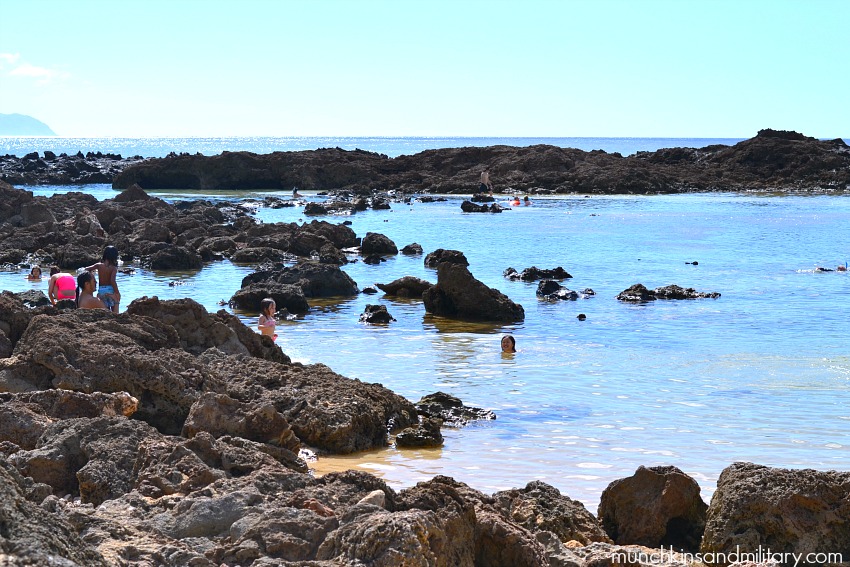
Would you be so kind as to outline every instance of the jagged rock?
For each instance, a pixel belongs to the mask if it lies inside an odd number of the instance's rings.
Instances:
[[[371,254],[363,257],[363,263],[370,265],[379,265],[380,263],[385,261],[385,258],[380,255],[376,254]]]
[[[116,416],[131,416],[138,408],[138,400],[124,392],[110,394],[95,392],[90,394],[65,390],[46,390],[24,393],[0,393],[0,403],[3,409],[0,413],[0,441],[11,441],[23,449],[33,449],[41,435],[50,424],[59,420],[83,417]]]
[[[507,268],[503,273],[503,276],[513,281],[534,281],[542,279],[553,280],[559,280],[572,278],[572,276],[561,267],[557,267],[553,269],[542,269],[532,266],[533,267],[523,269],[522,272],[517,272],[517,270],[511,267]]]
[[[538,285],[536,295],[541,298],[547,300],[565,300],[574,301],[579,298],[578,292],[569,289],[560,285],[557,281],[551,280],[541,280]]]
[[[603,492],[598,512],[599,519],[611,539],[618,544],[636,544],[651,547],[669,546],[690,551],[698,551],[705,523],[707,506],[699,496],[700,488],[694,480],[674,466],[648,467],[640,466],[633,476],[612,482]]]
[[[490,288],[474,278],[467,268],[462,264],[443,262],[438,265],[438,280],[436,285],[423,293],[423,300],[427,311],[436,315],[484,320],[513,322],[524,320],[524,309],[497,290]]]
[[[413,276],[405,276],[386,284],[376,284],[376,286],[390,296],[396,296],[406,298],[421,298],[423,293],[428,289],[434,286],[431,283]]]
[[[501,213],[504,209],[496,203],[492,203],[490,206],[484,205],[479,205],[474,203],[470,201],[463,201],[461,205],[462,212],[464,212]]]
[[[368,304],[365,308],[364,313],[360,316],[359,321],[364,323],[375,324],[389,324],[390,322],[395,320],[389,313],[385,305],[374,305]]]
[[[203,264],[203,259],[199,254],[185,247],[176,245],[165,248],[154,253],[150,259],[150,268],[156,270],[193,270],[200,269]]]
[[[561,542],[574,540],[586,545],[596,541],[601,542],[612,542],[597,520],[581,503],[561,494],[556,488],[540,481],[534,481],[527,484],[525,488],[498,492],[493,495],[496,507],[507,517],[532,532],[548,531],[554,533]]]
[[[469,263],[465,256],[462,252],[455,250],[438,249],[425,256],[424,265],[430,268],[436,268],[439,264],[444,262],[461,264],[468,267]]]
[[[850,555],[850,473],[846,472],[772,468],[738,461],[728,467],[720,475],[708,511],[700,552],[734,552],[739,545],[742,551],[770,548],[771,550],[804,554],[830,552],[843,554],[844,560]]]
[[[397,435],[395,441],[397,447],[417,448],[426,447],[437,447],[442,446],[444,440],[440,430],[442,424],[442,420],[435,418],[423,418],[417,426],[406,428]]]
[[[417,243],[413,243],[403,247],[400,252],[405,255],[419,255],[423,253],[423,249],[421,245]]]
[[[635,284],[617,295],[618,300],[626,302],[643,302],[652,301],[658,299],[686,299],[709,298],[718,298],[721,294],[717,292],[698,292],[691,288],[682,288],[676,285],[672,285],[656,288],[652,290],[647,289],[643,284]]]
[[[465,427],[470,421],[479,420],[493,420],[497,418],[493,411],[463,405],[459,398],[443,392],[436,392],[423,397],[415,404],[419,413],[429,417],[441,419],[445,427]]]
[[[0,562],[11,567],[35,566],[39,565],[107,567],[107,563],[101,555],[80,538],[76,530],[64,517],[44,509],[35,502],[28,500],[25,487],[26,481],[0,454],[0,516],[3,528],[0,534]]]
[[[367,256],[372,254],[385,255],[393,255],[398,254],[398,249],[393,241],[386,236],[379,233],[367,232],[362,240],[361,247],[361,254]]]

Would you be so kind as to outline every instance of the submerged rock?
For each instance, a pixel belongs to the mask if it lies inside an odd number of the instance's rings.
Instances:
[[[474,203],[470,201],[462,201],[461,208],[463,212],[499,213],[503,212],[504,208],[493,202],[490,206],[484,205],[479,205]]]
[[[419,413],[429,417],[441,419],[445,427],[465,427],[470,421],[481,420],[493,420],[497,418],[493,411],[464,405],[460,398],[439,391],[421,398],[415,405]]]
[[[542,269],[532,266],[532,267],[523,269],[520,273],[512,267],[507,268],[503,273],[503,276],[513,281],[534,281],[542,279],[555,280],[569,279],[573,277],[561,267],[557,267],[553,269]]]
[[[717,292],[698,292],[692,288],[683,288],[676,285],[672,285],[656,288],[653,290],[648,289],[642,284],[635,284],[617,295],[618,300],[626,302],[644,302],[653,301],[659,299],[687,299],[710,298],[717,298],[722,295]]]
[[[389,313],[385,305],[372,305],[370,304],[365,307],[364,313],[360,315],[359,321],[365,323],[386,325],[395,320]]]
[[[557,281],[551,280],[541,280],[538,285],[536,295],[541,298],[550,301],[565,300],[576,301],[579,297],[579,293],[562,286]]]

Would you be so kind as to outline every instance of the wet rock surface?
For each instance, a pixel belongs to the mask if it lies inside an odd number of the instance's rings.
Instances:
[[[694,552],[698,551],[705,526],[707,506],[700,497],[700,488],[694,480],[674,466],[646,467],[642,466],[630,477],[614,481],[603,491],[598,512],[599,520],[609,536],[616,544],[635,544],[650,547],[669,547]]]
[[[461,211],[468,213],[501,213],[504,209],[496,203],[492,203],[489,205],[477,204],[470,201],[463,201],[461,205]]]
[[[496,420],[496,414],[489,410],[464,405],[460,398],[439,391],[422,397],[415,405],[420,414],[433,418],[439,418],[445,427],[465,427],[470,421],[483,420]]]
[[[710,298],[715,299],[722,295],[718,292],[698,292],[692,288],[683,288],[677,285],[670,285],[657,288],[651,290],[647,288],[642,284],[635,284],[617,295],[618,300],[626,302],[646,302],[661,299],[691,299]]]
[[[444,441],[443,437],[440,431],[442,424],[442,420],[435,418],[429,418],[427,417],[422,419],[418,425],[404,429],[396,437],[395,442],[397,447],[415,448],[436,447],[442,446]]]
[[[257,271],[242,279],[242,289],[255,284],[266,285],[270,284],[291,285],[298,287],[306,298],[355,296],[359,293],[358,286],[350,276],[335,265],[305,260],[293,266],[287,266],[282,264],[264,265]]]
[[[562,286],[556,280],[541,280],[536,291],[536,295],[542,299],[550,301],[556,301],[560,300],[575,301],[580,297],[579,293]]]
[[[398,254],[398,249],[393,241],[386,236],[379,233],[367,232],[363,238],[361,244],[361,252],[364,256],[372,254],[385,255],[393,255]]]
[[[440,248],[426,255],[424,261],[424,266],[431,268],[436,268],[441,263],[456,263],[467,267],[469,264],[468,260],[462,252],[457,250],[448,250]]]
[[[367,304],[362,315],[361,313],[359,320],[362,323],[385,325],[397,320],[390,315],[385,305],[377,305]]]
[[[552,269],[542,269],[532,266],[533,267],[523,269],[520,273],[512,267],[507,268],[503,273],[504,277],[513,281],[535,281],[543,279],[556,280],[560,280],[572,278],[570,274],[560,266]]]

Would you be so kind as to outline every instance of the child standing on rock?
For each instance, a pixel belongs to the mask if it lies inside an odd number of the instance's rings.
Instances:
[[[99,284],[97,297],[103,301],[107,308],[114,313],[118,313],[120,300],[120,295],[117,284],[116,279],[118,264],[118,251],[115,247],[110,245],[105,248],[100,262],[85,268],[89,272],[97,270]]]
[[[260,302],[261,312],[258,322],[258,327],[261,333],[270,337],[274,340],[276,340],[278,335],[274,333],[276,325],[276,321],[274,318],[276,310],[276,304],[274,300],[270,298],[265,298]]]

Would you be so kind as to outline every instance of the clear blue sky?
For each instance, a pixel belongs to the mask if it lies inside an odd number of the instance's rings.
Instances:
[[[302,0],[298,1],[134,0],[0,0],[0,112],[34,115],[63,136],[310,136],[552,136],[751,137],[761,128],[792,129],[817,137],[850,137],[850,0],[592,0],[582,1]]]

